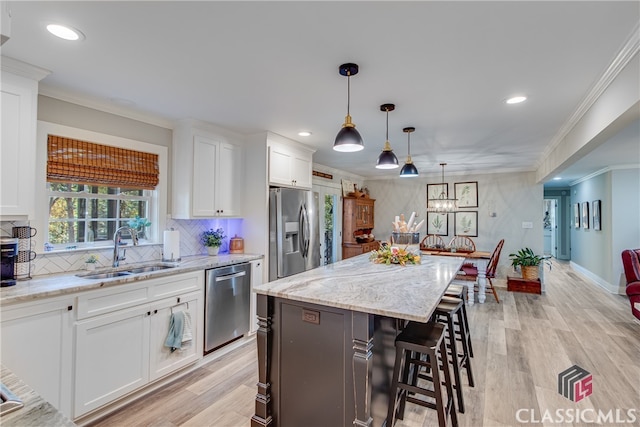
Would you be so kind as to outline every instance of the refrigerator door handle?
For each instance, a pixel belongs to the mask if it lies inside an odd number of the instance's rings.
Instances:
[[[298,220],[299,227],[298,240],[300,251],[303,257],[306,258],[307,254],[306,218],[306,208],[304,204],[300,208]]]
[[[279,248],[279,252],[277,256],[277,278],[284,277],[284,255],[280,252],[284,246],[284,237],[285,233],[283,221],[282,206],[282,195],[279,191],[275,193],[276,211],[276,234],[277,248]]]

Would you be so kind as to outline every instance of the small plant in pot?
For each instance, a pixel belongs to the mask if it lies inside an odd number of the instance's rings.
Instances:
[[[539,277],[539,265],[546,259],[542,256],[538,255],[537,256],[531,248],[522,248],[518,252],[509,254],[511,265],[515,268],[519,266],[521,270],[523,279],[528,280],[537,280]]]
[[[200,239],[202,244],[206,247],[209,255],[217,255],[224,238],[226,238],[223,228],[219,228],[215,230],[211,229],[203,232]]]

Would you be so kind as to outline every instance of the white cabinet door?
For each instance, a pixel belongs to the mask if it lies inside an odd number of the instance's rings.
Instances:
[[[239,217],[242,213],[242,188],[244,184],[243,150],[241,146],[229,143],[226,138],[192,128],[178,128],[174,131],[173,150],[173,175],[172,216],[177,219],[190,219],[224,217]]]
[[[292,173],[291,169],[292,157],[291,153],[286,146],[276,145],[271,145],[269,148],[269,180],[270,184],[292,186]]]
[[[299,152],[294,155],[292,159],[292,178],[296,187],[308,188],[312,188],[312,155],[310,154]]]
[[[35,150],[37,87],[37,82],[14,75],[10,73],[3,72],[1,86],[1,117],[0,168],[2,172],[0,179],[0,216],[10,217],[17,216],[27,216],[32,219],[34,213],[35,167]]]
[[[139,306],[77,322],[76,327],[76,364],[74,417],[78,417],[136,389],[148,383],[149,379],[149,344],[150,306]]]
[[[273,185],[281,185],[293,187],[311,188],[312,184],[312,152],[292,145],[281,143],[269,142],[269,183]]]
[[[216,190],[216,215],[228,217],[239,216],[241,209],[241,191],[243,183],[242,152],[242,148],[226,143],[221,143],[219,147],[219,166],[217,171]]]
[[[216,208],[215,191],[215,187],[217,179],[216,174],[216,170],[218,162],[220,142],[203,136],[195,135],[193,143],[193,181],[192,212],[193,216],[202,217],[212,217],[217,215]],[[182,171],[174,171],[174,173],[182,173]]]
[[[199,328],[199,313],[205,310],[199,305],[203,302],[198,292],[179,297],[169,298],[152,304],[152,308],[150,319],[150,381],[157,379],[198,360],[202,352],[202,332]],[[182,348],[174,351],[164,345],[168,332],[172,313],[180,310],[188,312],[191,320],[191,332],[192,340],[184,344]]]
[[[0,324],[1,348],[0,358],[3,364],[65,415],[71,418],[71,394],[73,326],[73,298],[63,298],[45,302],[18,304],[14,306],[3,306],[1,313],[2,319]]]
[[[263,260],[254,260],[250,262],[251,266],[251,285],[252,289],[257,286],[263,283]],[[253,292],[251,293],[250,316],[250,333],[256,332],[258,328],[258,323],[257,319],[256,310],[257,295]]]

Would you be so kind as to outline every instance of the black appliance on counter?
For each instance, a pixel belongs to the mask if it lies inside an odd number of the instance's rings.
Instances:
[[[12,286],[16,284],[15,275],[15,261],[18,251],[18,238],[13,238],[3,237],[0,239],[1,251],[1,280],[0,287]]]
[[[205,270],[205,296],[204,355],[246,334],[250,328],[251,269],[249,263],[243,263]]]

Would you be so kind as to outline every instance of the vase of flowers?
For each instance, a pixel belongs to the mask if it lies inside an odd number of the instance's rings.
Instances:
[[[220,246],[221,246],[224,238],[226,238],[223,228],[219,228],[215,230],[211,229],[203,232],[200,238],[201,242],[207,249],[208,255],[214,256],[218,254]]]
[[[141,218],[140,216],[137,216],[133,219],[128,221],[128,226],[133,230],[134,230],[137,235],[138,239],[146,239],[146,227],[150,226],[152,223],[145,218]]]
[[[379,264],[398,264],[404,266],[410,264],[420,264],[421,258],[419,254],[416,254],[410,251],[405,247],[404,248],[396,246],[384,245],[378,250],[372,251],[370,257],[373,262]]]

